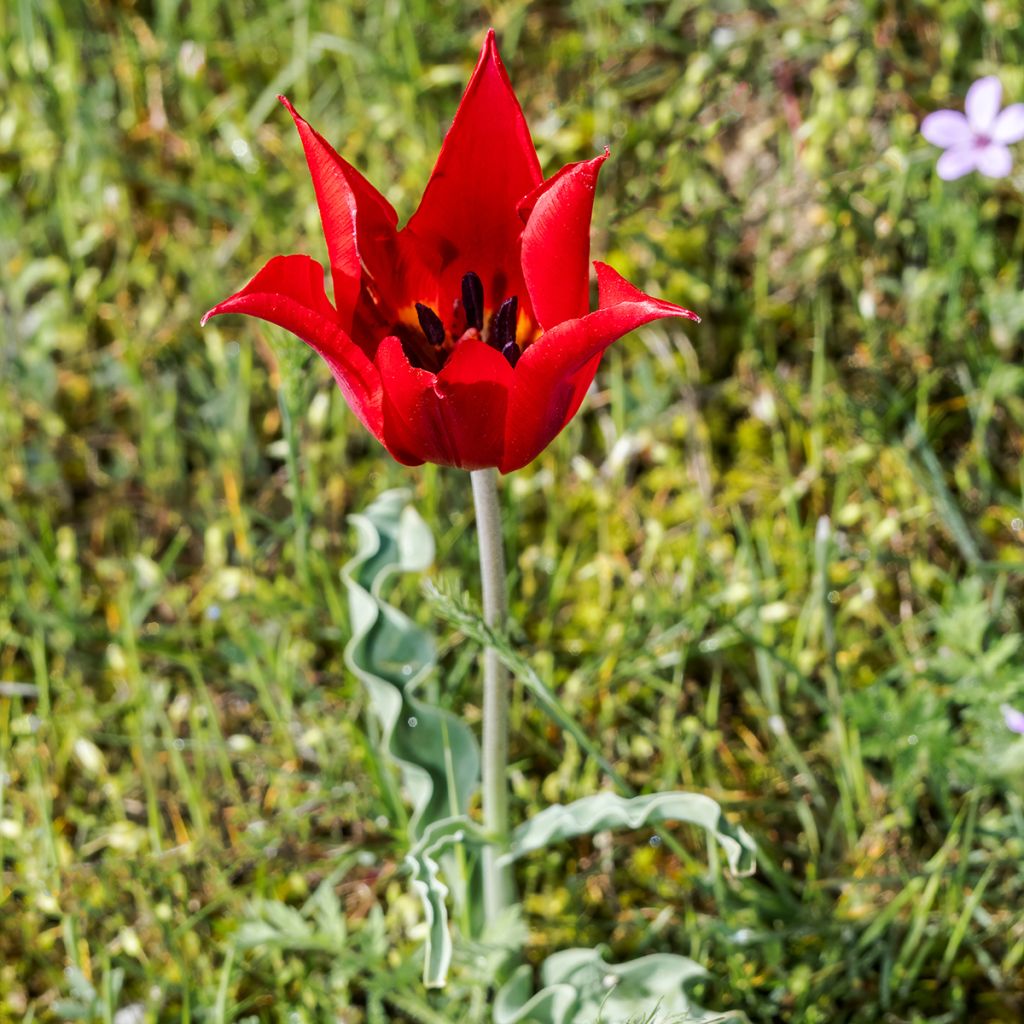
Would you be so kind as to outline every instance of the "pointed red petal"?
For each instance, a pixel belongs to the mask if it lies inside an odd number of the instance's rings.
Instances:
[[[415,237],[424,260],[431,260],[438,274],[450,266],[456,276],[474,270],[483,280],[487,302],[494,305],[495,271],[503,271],[507,279],[518,276],[517,246],[522,224],[516,213],[516,203],[540,183],[542,176],[529,130],[500,58],[492,29],[487,35],[480,57],[460,104],[418,208],[405,230]]]
[[[589,252],[590,228],[596,182],[601,166],[609,155],[607,149],[604,154],[590,160],[566,166],[521,201],[518,210],[526,225],[523,232],[521,257],[524,277],[536,318],[545,330],[563,321],[584,316],[589,308]]]
[[[349,164],[301,117],[287,98],[281,95],[280,100],[292,116],[301,139],[314,186],[330,259],[335,302],[346,329],[351,330],[352,314],[359,296],[363,263],[375,278],[379,268],[385,278],[391,276],[387,265],[381,263],[380,257],[396,240],[397,215],[385,198],[353,167]]]
[[[524,353],[515,370],[509,405],[504,459],[500,467],[503,474],[521,467],[535,458],[575,415],[605,349],[617,339],[648,322],[665,317],[685,318],[700,322],[696,314],[666,301],[649,296],[637,289],[607,265],[595,261],[599,288],[599,309],[577,320],[565,321],[546,333]]]
[[[427,461],[471,470],[499,465],[505,433],[505,419],[512,369],[502,356],[484,343],[469,339],[460,342],[439,375],[411,366],[397,338],[384,339],[379,348],[376,361],[384,387],[383,403],[385,444],[400,461]],[[398,452],[408,455],[405,459],[399,457]]]
[[[381,392],[379,376],[375,367],[342,327],[338,314],[327,298],[324,289],[324,273],[321,265],[304,254],[273,257],[241,291],[215,306],[203,316],[201,323],[205,324],[211,317],[231,313],[247,314],[278,325],[298,336],[318,353],[327,363],[343,395],[362,423],[379,439],[382,433]]]

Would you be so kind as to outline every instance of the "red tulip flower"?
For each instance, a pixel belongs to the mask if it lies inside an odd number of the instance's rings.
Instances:
[[[328,364],[344,396],[359,419],[398,461],[410,466],[430,462],[473,470],[497,466],[504,474],[531,462],[576,414],[605,349],[624,334],[657,318],[682,317],[699,320],[695,313],[640,292],[609,267],[596,262],[599,308],[589,313],[589,229],[597,175],[608,153],[565,167],[545,181],[524,117],[490,31],[416,213],[400,231],[391,204],[281,97],[296,124],[312,176],[330,258],[334,304],[326,297],[322,265],[305,255],[275,256],[243,289],[205,314],[245,313],[282,326],[310,345]]]

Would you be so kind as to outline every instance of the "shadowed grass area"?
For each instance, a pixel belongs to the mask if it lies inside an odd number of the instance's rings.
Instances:
[[[392,824],[401,812],[366,733],[362,693],[341,662],[349,627],[338,571],[355,546],[344,519],[389,486],[408,485],[437,536],[439,573],[465,582],[476,574],[468,476],[455,470],[397,467],[350,415],[324,368],[291,339],[242,318],[198,326],[199,316],[279,252],[326,253],[300,143],[274,96],[281,91],[407,216],[413,211],[487,25],[494,25],[547,172],[610,147],[596,206],[593,251],[643,288],[702,313],[700,328],[656,323],[610,349],[582,414],[534,465],[504,481],[514,609],[530,660],[637,790],[689,787],[713,795],[759,839],[760,869],[752,880],[721,879],[694,835],[683,860],[644,834],[562,846],[520,866],[532,959],[568,945],[607,943],[614,959],[663,950],[692,956],[711,972],[702,1002],[762,1022],[1015,1022],[1024,1014],[1024,742],[1004,729],[1000,704],[1023,706],[1024,176],[941,183],[917,126],[925,112],[957,104],[975,77],[998,73],[1008,101],[1024,101],[1024,18],[1017,0],[744,4],[593,2],[449,6],[420,0],[276,4],[11,1],[0,16],[0,798],[0,1021],[486,1021],[488,1000],[471,957],[446,993],[426,995],[419,984],[419,906],[407,892]],[[523,698],[513,730],[513,816],[600,789],[602,772]],[[474,650],[437,623],[444,650],[439,688],[450,708],[478,702]],[[430,623],[415,581],[401,581],[395,599]]]

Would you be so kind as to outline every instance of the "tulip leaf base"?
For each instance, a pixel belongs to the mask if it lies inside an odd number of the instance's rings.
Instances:
[[[516,828],[498,863],[506,866],[542,848],[573,837],[617,829],[634,830],[663,821],[685,822],[702,828],[723,847],[731,873],[748,875],[754,869],[755,844],[743,829],[729,824],[717,803],[704,795],[682,792],[660,793],[626,799],[608,791],[567,804],[548,807]],[[424,982],[429,987],[443,987],[453,954],[444,901],[448,891],[440,876],[440,855],[461,845],[475,852],[489,841],[485,832],[471,820],[462,816],[432,823],[407,858],[413,873],[414,885],[423,902],[428,928]]]
[[[704,970],[692,960],[677,955],[656,954],[618,965],[607,963],[596,949],[567,949],[554,954],[546,960],[541,969],[541,990],[534,994],[530,969],[522,966],[497,994],[493,1010],[494,1024],[592,1024],[597,1021],[637,1024],[699,1024],[736,1018],[705,1010],[696,1004],[688,994],[689,987],[706,977]]]
[[[474,738],[465,723],[415,697],[412,692],[434,665],[434,645],[424,631],[380,597],[381,587],[397,572],[423,572],[433,558],[433,540],[428,528],[410,505],[405,491],[389,491],[377,499],[364,514],[352,517],[360,541],[356,555],[345,568],[354,633],[347,650],[347,662],[366,687],[381,732],[383,757],[398,769],[414,806],[407,830],[410,848],[405,861],[422,904],[427,930],[424,946],[424,984],[431,989],[446,985],[455,949],[446,900],[454,894],[465,939],[487,946],[517,934],[518,907],[509,908],[499,922],[487,918],[487,932],[480,935],[484,897],[477,866],[498,840],[467,814],[470,799],[479,786],[481,758]],[[633,1015],[690,1013],[689,1020],[708,1020],[686,995],[686,985],[703,974],[693,961],[666,955],[649,956],[621,966],[607,966],[596,951],[572,949],[549,958],[542,973],[543,989],[533,996],[527,969],[517,968],[494,1004],[496,1024],[533,1021],[568,1024],[590,1020],[595,1009],[616,1010],[607,1020],[624,1021]],[[497,864],[503,868],[543,848],[583,835],[615,829],[633,831],[667,822],[697,825],[720,845],[733,875],[752,872],[756,847],[746,831],[728,822],[717,802],[702,794],[674,792],[632,796],[603,792],[566,804],[549,806],[513,829],[505,845],[497,845]],[[466,605],[434,589],[432,602],[470,638],[491,646],[526,684],[555,724],[566,727],[572,718],[525,661],[509,656],[507,641]]]

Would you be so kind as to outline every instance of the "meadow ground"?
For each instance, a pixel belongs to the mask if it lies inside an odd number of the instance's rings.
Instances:
[[[466,582],[477,572],[468,477],[457,470],[398,467],[356,423],[319,361],[254,321],[221,320],[200,331],[198,317],[279,251],[326,255],[300,144],[275,94],[285,93],[407,216],[412,212],[487,25],[494,25],[547,171],[611,147],[597,197],[593,251],[643,288],[702,312],[701,327],[653,324],[612,347],[582,413],[535,464],[503,481],[515,614],[528,658],[638,790],[683,786],[712,794],[760,843],[759,873],[737,881],[709,868],[702,838],[684,833],[686,859],[638,835],[567,845],[521,866],[530,956],[604,941],[616,959],[662,949],[692,956],[710,971],[702,1002],[762,1022],[1018,1022],[1024,1014],[1024,740],[1005,729],[1000,704],[1023,706],[1024,160],[1010,179],[941,181],[918,125],[929,110],[958,105],[974,78],[998,73],[1010,100],[1024,101],[1024,22],[1018,0],[806,0],[800,4],[596,1],[448,5],[420,0],[333,2],[11,0],[0,15],[0,825],[0,1021],[486,1021],[485,995],[468,970],[442,995],[420,988],[416,902],[408,893],[359,687],[341,663],[349,623],[338,572],[356,543],[346,518],[388,487],[407,486],[438,539],[437,575]],[[520,694],[513,723],[514,815],[598,790],[601,773]],[[435,615],[410,577],[394,599],[439,635],[445,704],[477,707],[476,651]]]

